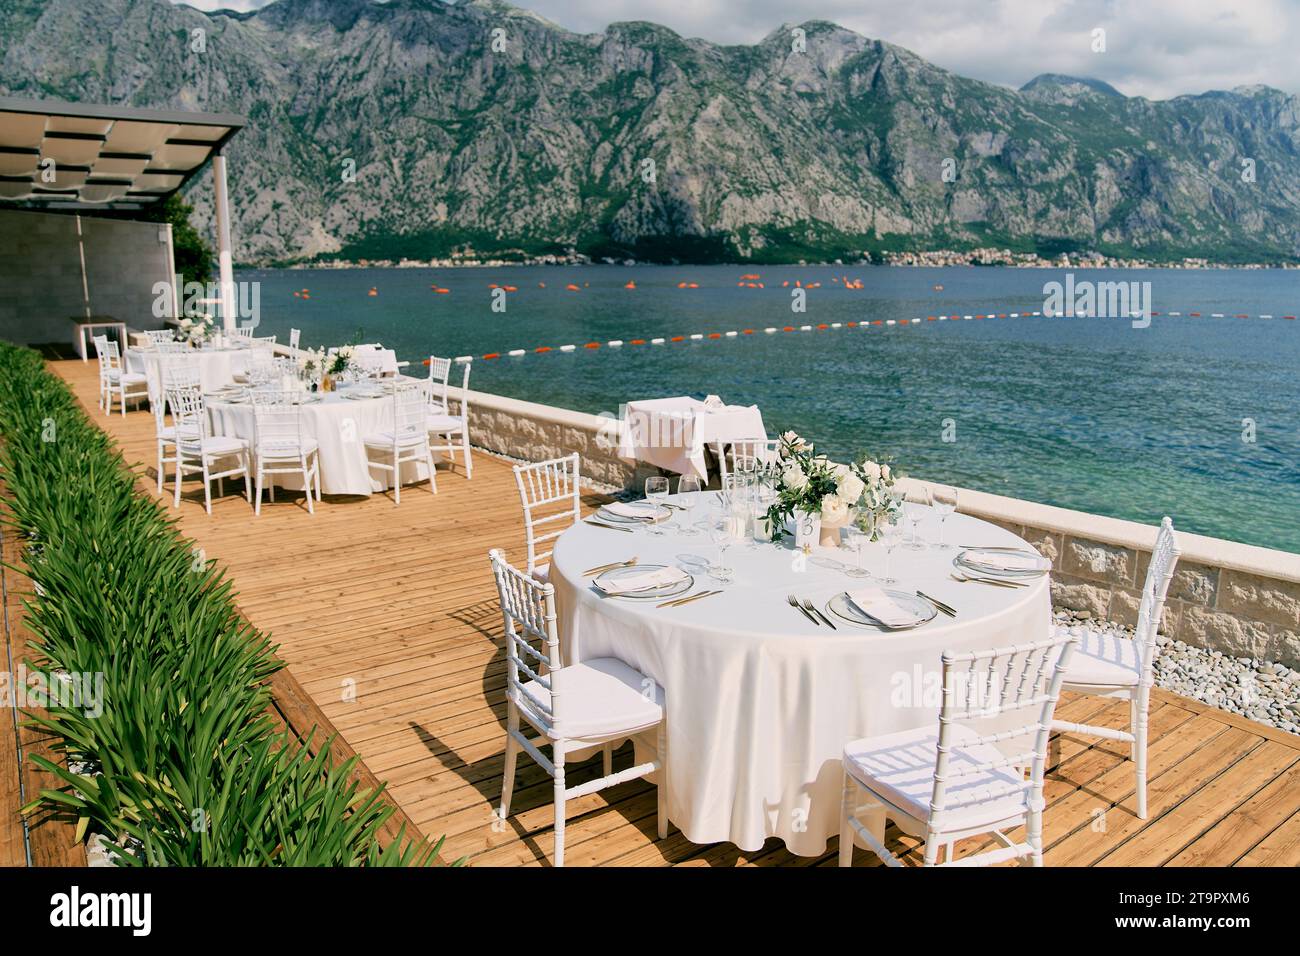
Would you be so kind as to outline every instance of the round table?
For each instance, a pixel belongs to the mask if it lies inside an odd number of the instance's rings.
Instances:
[[[669,771],[668,816],[690,841],[702,844],[728,841],[747,851],[757,851],[768,837],[779,837],[795,855],[819,856],[838,829],[842,782],[841,757],[845,742],[862,737],[938,725],[941,652],[987,649],[1047,637],[1052,616],[1047,574],[1018,589],[958,582],[950,574],[957,550],[894,550],[890,571],[896,589],[924,592],[955,608],[957,618],[942,615],[915,629],[887,633],[831,617],[838,629],[814,625],[786,602],[792,593],[822,608],[835,593],[878,583],[848,576],[835,563],[855,563],[849,551],[817,548],[807,556],[793,549],[792,539],[752,547],[734,542],[725,554],[735,580],[725,585],[683,562],[683,556],[703,556],[716,565],[717,550],[705,533],[652,535],[642,527],[628,535],[578,522],[556,541],[549,579],[554,585],[565,662],[612,656],[656,679],[665,690]],[[695,591],[724,587],[723,593],[676,608],[657,608],[657,602],[605,597],[583,574],[584,569],[636,556],[641,564],[676,563],[696,575]],[[956,514],[947,518],[946,540],[952,544],[1031,547],[1013,533],[971,516]],[[689,525],[723,516],[714,492],[704,492],[692,513],[677,512],[674,521]],[[879,574],[885,554],[879,543],[863,547],[864,566]],[[917,524],[923,540],[938,541],[938,517],[930,512]]]
[[[318,441],[321,490],[323,494],[368,496],[389,487],[392,473],[368,467],[369,460],[382,460],[382,450],[365,448],[364,437],[393,428],[394,414],[392,396],[352,399],[342,390],[322,394],[300,405],[302,434]],[[234,403],[210,400],[207,405],[214,434],[240,438],[250,442],[255,438],[254,410],[249,402]],[[427,462],[403,462],[401,469],[402,484],[429,478]],[[302,479],[294,475],[276,475],[276,486],[301,491]]]

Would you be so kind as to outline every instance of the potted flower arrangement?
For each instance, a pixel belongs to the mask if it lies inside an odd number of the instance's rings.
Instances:
[[[179,334],[192,346],[197,347],[212,337],[215,331],[215,327],[212,316],[196,313],[186,315],[178,321]]]
[[[855,462],[850,466],[851,472],[858,480],[861,490],[854,500],[854,506],[869,511],[877,522],[899,506],[897,498],[891,493],[898,477],[888,460],[878,460],[865,456],[861,462]],[[877,536],[874,532],[871,540],[876,540]]]
[[[309,383],[312,391],[320,387],[326,364],[326,357],[323,349],[305,349],[300,351],[297,357],[297,365],[300,378]]]
[[[355,348],[351,345],[344,345],[334,350],[333,353],[324,357],[324,377],[322,381],[322,391],[331,391],[335,386],[335,379],[355,366]]]
[[[777,502],[770,507],[767,515],[774,541],[782,538],[787,520],[793,523],[796,546],[807,551],[816,543],[831,546],[838,545],[839,529],[848,523],[850,508],[862,491],[860,478],[849,467],[831,462],[826,456],[817,454],[814,446],[790,430],[781,436],[776,478]]]

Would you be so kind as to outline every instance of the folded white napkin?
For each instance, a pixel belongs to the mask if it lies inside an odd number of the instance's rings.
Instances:
[[[618,594],[634,592],[674,584],[686,578],[686,573],[676,566],[669,566],[631,575],[622,576],[616,580],[607,579],[596,585],[609,594]]]
[[[980,551],[969,555],[967,560],[989,568],[1005,571],[1050,571],[1050,561],[1043,557],[1027,553]]]
[[[881,588],[864,588],[846,593],[851,602],[863,612],[889,626],[900,626],[915,623],[917,619],[916,614],[899,606]]]
[[[604,506],[604,510],[612,514],[624,517],[646,519],[655,517],[658,513],[658,508],[650,502],[643,501],[634,503],[613,502]]]

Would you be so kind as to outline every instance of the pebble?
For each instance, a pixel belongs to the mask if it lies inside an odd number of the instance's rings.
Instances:
[[[1259,661],[1249,657],[1235,657],[1185,644],[1161,634],[1157,636],[1158,653],[1155,664],[1155,682],[1157,686],[1274,728],[1300,735],[1300,672],[1278,662]],[[1132,629],[1089,618],[1088,626],[1113,632],[1124,637],[1133,637]],[[1053,619],[1060,624],[1073,625],[1081,623],[1080,616],[1070,611],[1057,609]]]

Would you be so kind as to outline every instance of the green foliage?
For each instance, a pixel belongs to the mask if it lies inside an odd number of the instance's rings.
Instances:
[[[351,776],[356,760],[333,767],[328,742],[311,753],[271,719],[268,678],[283,665],[266,637],[239,616],[226,575],[179,535],[154,500],[136,493],[135,479],[102,431],[89,422],[64,383],[46,371],[37,353],[0,342],[0,471],[9,492],[0,521],[27,541],[27,570],[38,596],[27,604],[35,663],[56,674],[103,675],[97,700],[52,700],[44,713],[27,715],[33,724],[50,732],[71,761],[69,768],[34,755],[32,760],[64,782],[62,788],[45,790],[25,808],[75,814],[81,836],[91,827],[115,840],[114,857],[118,865],[422,865],[432,862],[439,848],[404,836],[386,842],[379,833],[393,812],[377,791],[362,789]]]
[[[183,281],[207,283],[213,276],[213,251],[206,241],[189,221],[194,209],[177,193],[145,213],[145,218],[149,221],[170,223],[173,231],[173,249],[176,271],[183,277]]]

